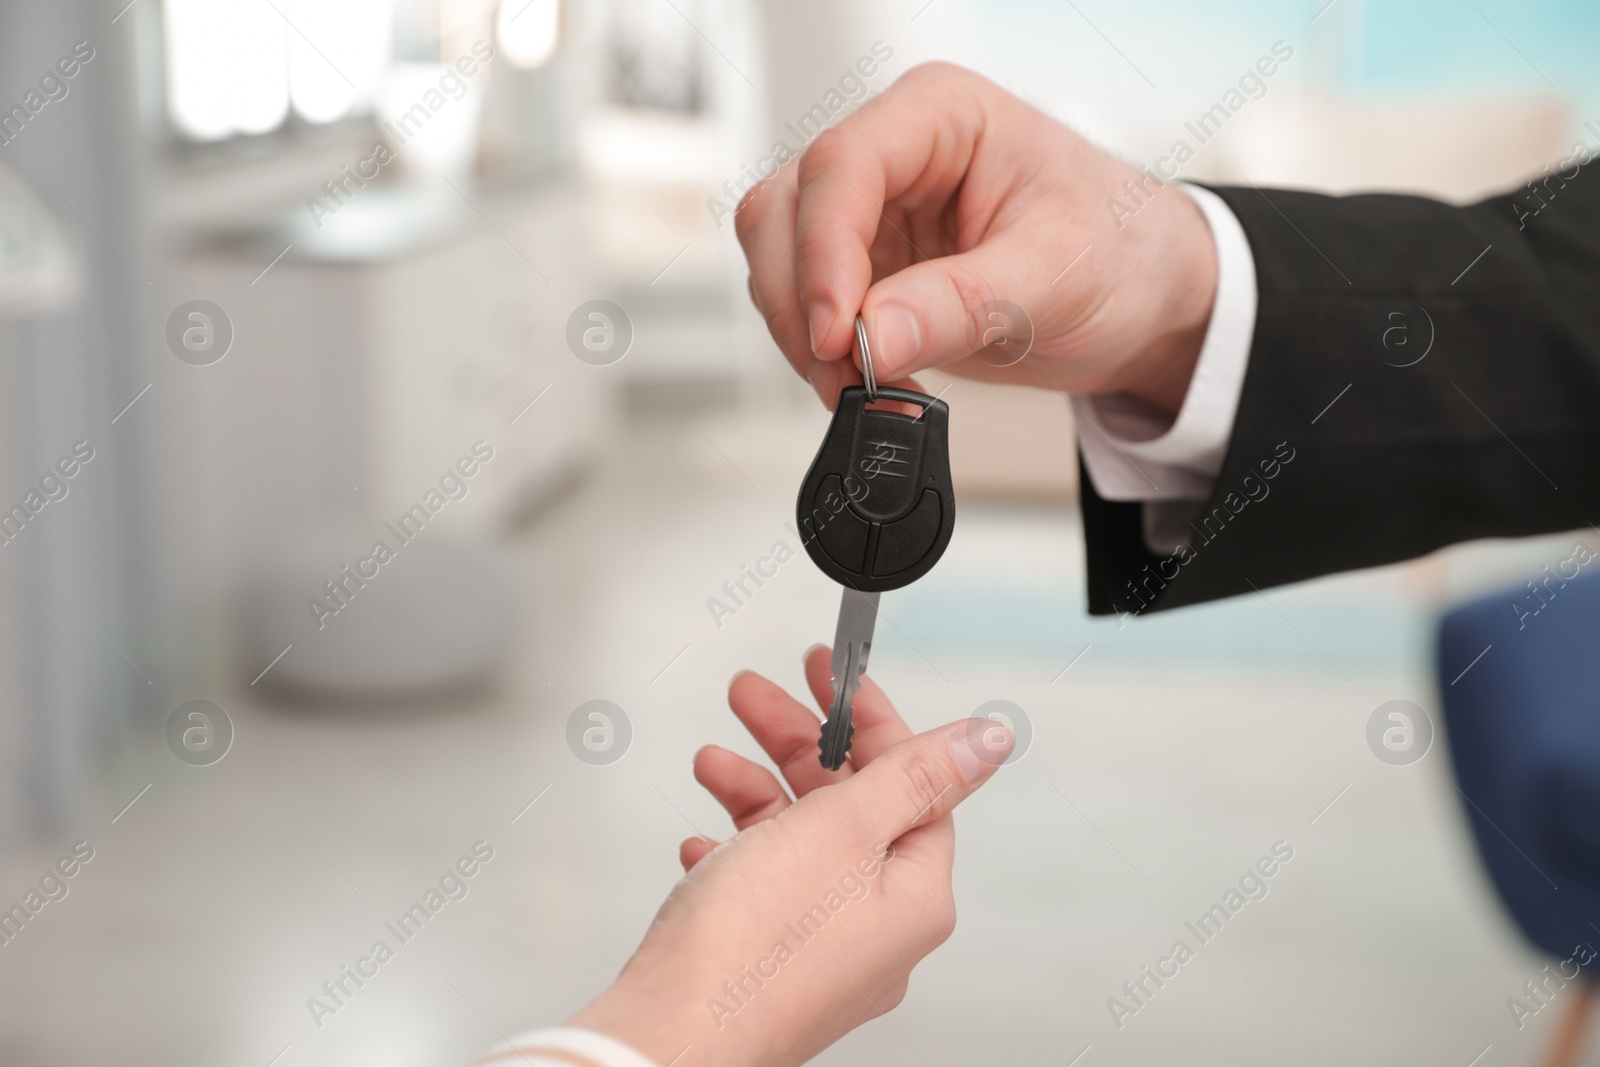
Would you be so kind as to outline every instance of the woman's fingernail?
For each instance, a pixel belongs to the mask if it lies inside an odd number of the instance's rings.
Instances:
[[[885,304],[874,310],[872,355],[878,380],[885,381],[903,373],[903,369],[910,368],[919,356],[922,343],[922,334],[919,320],[908,308],[895,304]]]
[[[951,735],[949,743],[952,757],[966,782],[970,784],[986,778],[1010,756],[1014,742],[1011,732],[1001,723],[992,719],[970,719]]]
[[[812,305],[809,315],[809,335],[812,354],[816,355],[821,345],[826,341],[828,333],[837,315],[831,303],[825,300]]]
[[[814,644],[807,648],[803,654],[802,659],[803,663],[808,662],[812,655],[820,649],[825,649],[829,646],[819,642]]]

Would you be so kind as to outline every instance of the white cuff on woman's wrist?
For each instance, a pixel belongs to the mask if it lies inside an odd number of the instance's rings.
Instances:
[[[473,1067],[660,1067],[652,1061],[631,1047],[604,1034],[577,1028],[562,1027],[535,1030],[524,1033],[492,1049],[474,1063]]]

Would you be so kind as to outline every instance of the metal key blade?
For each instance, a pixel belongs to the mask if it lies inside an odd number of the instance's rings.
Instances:
[[[844,588],[842,596],[831,660],[834,696],[819,742],[821,765],[830,770],[836,770],[842,765],[851,746],[854,730],[851,722],[854,696],[867,665],[874,632],[880,596],[878,592],[864,593],[852,588]]]

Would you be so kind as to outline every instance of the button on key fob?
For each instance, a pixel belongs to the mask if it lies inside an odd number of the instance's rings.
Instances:
[[[948,456],[948,407],[943,401],[912,390],[877,388],[876,401],[898,401],[921,409],[917,416],[868,408],[868,389],[853,387],[842,390],[828,433],[802,485],[797,507],[799,533],[810,556],[820,569],[848,590],[879,592],[904,587],[927,573],[944,553],[953,531],[955,511]]]

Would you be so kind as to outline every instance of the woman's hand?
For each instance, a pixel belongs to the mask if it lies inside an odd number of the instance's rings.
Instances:
[[[914,736],[873,680],[864,678],[853,703],[856,729],[848,763],[835,773],[824,769],[817,758],[818,717],[771,682],[743,672],[730,684],[730,706],[778,767],[796,800],[765,767],[711,745],[696,754],[695,776],[729,812],[739,833],[723,844],[692,837],[679,848],[687,873],[662,907],[643,942],[614,985],[570,1022],[623,1040],[660,1064],[681,1067],[782,1067],[803,1063],[855,1027],[900,1003],[913,966],[951,935],[955,920],[951,881],[955,829],[949,812],[993,773],[1011,751],[1012,737],[993,720],[965,720]],[[819,647],[806,655],[806,675],[814,697],[825,708],[832,700],[828,651]]]
[[[751,296],[779,347],[831,408],[841,387],[860,380],[850,359],[858,308],[866,321],[878,379],[887,382],[933,366],[975,378],[1080,392],[1128,392],[1171,414],[1181,406],[1209,322],[1216,286],[1216,256],[1209,226],[1191,198],[1101,151],[1062,125],[975,74],[943,63],[917,67],[812,143],[800,159],[748,193],[735,219],[749,265]],[[1020,308],[1031,322],[1020,322],[996,301]],[[1011,364],[1031,336],[1027,357]]]

